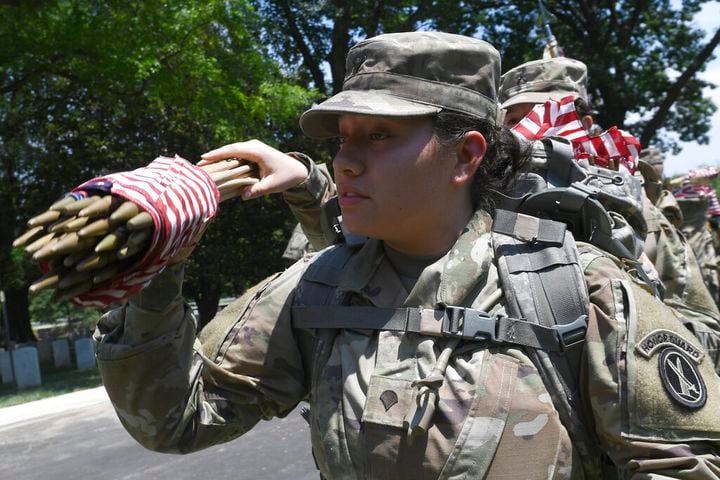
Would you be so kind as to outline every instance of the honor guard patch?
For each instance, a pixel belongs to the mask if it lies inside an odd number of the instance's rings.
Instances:
[[[702,362],[705,353],[676,332],[664,329],[658,329],[649,333],[638,342],[636,346],[636,351],[648,360],[657,351],[663,348],[672,346],[677,348],[689,356],[694,362],[698,364]]]
[[[658,360],[658,367],[663,386],[670,397],[675,403],[692,410],[697,410],[705,405],[707,397],[706,387],[702,377],[693,360],[683,351],[674,346],[665,348],[660,354]]]

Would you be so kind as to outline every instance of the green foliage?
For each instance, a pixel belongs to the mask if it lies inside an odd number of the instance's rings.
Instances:
[[[672,103],[672,107],[659,126],[660,130],[643,131],[665,98],[678,76],[690,69],[703,46],[705,33],[693,24],[692,19],[706,1],[685,1],[680,4],[666,0],[618,2],[547,0],[548,20],[555,36],[567,56],[581,60],[588,65],[591,102],[597,106],[599,123],[605,127],[617,125],[657,146],[678,149],[676,142],[661,132],[674,132],[680,140],[707,143],[710,118],[717,108],[701,91],[709,84],[695,76],[684,86]],[[541,57],[543,47],[547,41],[536,1],[527,0],[484,11],[477,16],[485,38],[499,48],[503,56],[504,70]],[[636,120],[628,121],[631,112]]]
[[[37,387],[28,388],[17,391],[12,383],[0,385],[0,408],[21,404],[50,397],[90,388],[98,387],[103,384],[98,368],[79,369],[53,369],[41,371],[42,385]]]
[[[546,0],[548,15],[543,20],[536,0],[525,0],[510,2],[482,1],[438,1],[368,0],[352,2],[264,0],[256,2],[265,20],[264,37],[279,60],[299,79],[327,94],[337,91],[342,84],[345,52],[358,40],[381,33],[415,30],[438,30],[467,35],[476,35],[492,43],[502,54],[504,71],[524,62],[541,58],[547,40],[544,25],[547,20],[567,56],[579,59],[588,64],[591,98],[599,113],[597,120],[604,127],[615,125],[625,128],[648,144],[677,149],[677,142],[663,133],[672,132],[678,140],[708,143],[709,119],[717,108],[702,90],[710,84],[696,77],[710,58],[702,55],[705,33],[691,22],[706,0],[597,2],[590,0]],[[676,93],[671,89],[683,72],[689,72],[690,79]],[[663,101],[668,101],[669,110],[652,121]]]
[[[170,0],[166,1],[114,1],[62,0],[47,2],[28,2],[0,7],[0,103],[0,197],[13,207],[3,219],[11,228],[10,233],[0,234],[0,257],[12,260],[0,263],[0,286],[13,282],[27,285],[40,271],[16,250],[10,255],[9,241],[24,230],[24,220],[41,211],[69,188],[95,176],[144,166],[159,154],[178,154],[194,162],[204,152],[230,142],[258,137],[282,147],[300,135],[296,117],[313,101],[314,93],[287,80],[259,41],[260,18],[246,2]],[[41,297],[33,301],[33,315],[58,316],[69,306],[51,306]],[[275,201],[263,208],[276,210],[268,214],[250,206],[245,214],[277,218],[287,214],[287,209]],[[228,245],[217,251],[205,246],[202,250],[210,265],[221,265]],[[228,222],[217,221],[213,229],[222,238],[222,230]],[[249,247],[246,241],[230,247],[233,251]],[[250,245],[256,251],[263,247]]]
[[[364,0],[354,2],[266,0],[222,1],[158,0],[52,0],[40,2],[0,2],[0,161],[0,287],[24,287],[38,276],[37,267],[10,246],[12,239],[23,231],[26,219],[42,210],[66,190],[94,176],[144,166],[159,154],[177,154],[194,161],[207,150],[235,141],[258,137],[283,150],[300,150],[324,162],[332,156],[330,146],[300,136],[297,116],[321,95],[330,95],[342,86],[345,53],[355,41],[381,33],[422,29],[481,36],[497,46],[503,55],[504,69],[540,57],[544,40],[536,2]],[[705,1],[685,1],[679,6],[669,0],[606,2],[546,0],[554,32],[567,54],[585,61],[590,69],[590,88],[602,126],[621,125],[638,135],[681,73],[691,70],[704,36],[690,21]],[[233,201],[226,203],[189,264],[187,290],[193,297],[219,291],[231,295],[282,266],[280,254],[293,223],[279,196],[256,202]],[[706,83],[693,76],[679,93],[661,127],[684,140],[707,141],[708,119],[716,108],[701,92]],[[50,308],[40,298],[33,300],[33,312]],[[639,120],[625,124],[630,112]]]
[[[29,310],[30,310],[30,317],[33,323],[54,323],[60,319],[67,319],[70,321],[79,321],[85,323],[89,323],[95,321],[100,317],[101,313],[91,309],[80,308],[69,302],[50,302],[52,291],[42,291],[31,298]]]

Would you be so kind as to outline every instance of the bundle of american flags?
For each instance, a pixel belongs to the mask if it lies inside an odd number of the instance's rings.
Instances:
[[[717,167],[706,167],[689,171],[682,179],[682,186],[673,190],[673,195],[679,199],[685,199],[708,198],[708,216],[713,217],[720,216],[720,205],[714,187],[708,183],[701,183],[703,180],[708,181],[718,176],[720,172]]]
[[[557,136],[567,138],[572,144],[576,159],[592,158],[595,163],[602,167],[608,167],[612,163],[632,174],[636,171],[641,146],[635,137],[613,126],[598,136],[590,136],[585,129],[575,108],[573,96],[567,96],[558,101],[552,99],[543,104],[537,104],[531,112],[512,128],[513,132],[522,138],[529,140],[536,140],[551,136]]]
[[[154,223],[153,236],[146,254],[134,267],[115,278],[102,288],[91,290],[73,298],[74,303],[84,306],[100,306],[124,300],[147,285],[151,279],[165,269],[170,259],[181,249],[189,245],[208,225],[215,216],[219,200],[219,191],[209,174],[179,156],[158,158],[145,167],[132,171],[113,174],[93,179],[77,187],[72,191],[82,195],[88,192],[112,194],[134,202],[151,215]]]

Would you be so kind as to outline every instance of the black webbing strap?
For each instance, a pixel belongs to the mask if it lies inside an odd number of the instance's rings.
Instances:
[[[581,316],[573,323],[548,327],[520,319],[499,315],[492,315],[482,311],[463,307],[446,307],[442,309],[400,308],[387,308],[356,306],[292,306],[293,327],[307,329],[345,329],[402,331],[429,335],[497,343],[513,344],[555,352],[563,352],[578,341],[578,335],[583,338],[587,323],[586,316]]]

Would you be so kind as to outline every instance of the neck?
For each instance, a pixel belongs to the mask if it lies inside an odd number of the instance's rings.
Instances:
[[[414,232],[397,239],[385,239],[385,244],[400,253],[414,257],[439,257],[448,252],[460,236],[474,212],[469,202],[450,210],[451,214],[441,216],[435,226],[426,230],[431,231]]]

